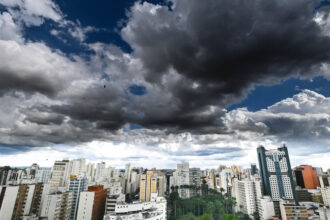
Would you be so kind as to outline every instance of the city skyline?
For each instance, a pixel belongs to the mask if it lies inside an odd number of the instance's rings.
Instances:
[[[217,219],[253,220],[257,219],[264,220],[308,219],[325,220],[330,216],[330,169],[324,170],[318,167],[303,165],[292,168],[288,148],[285,145],[272,149],[261,146],[257,148],[258,162],[258,169],[256,163],[251,163],[248,168],[233,165],[231,166],[220,165],[215,169],[202,169],[198,167],[192,167],[188,161],[177,164],[175,169],[147,169],[126,164],[124,170],[109,166],[104,162],[93,164],[82,158],[78,159],[55,161],[51,168],[44,168],[35,163],[29,167],[20,169],[0,166],[0,218],[4,220],[16,219],[37,220],[45,219],[54,220],[79,220],[83,219],[98,220],[113,220],[117,219],[140,220]]]
[[[123,168],[127,162],[139,167],[173,168],[182,161],[189,161],[192,166],[204,168],[216,167],[220,164],[246,166],[257,161],[256,149],[261,145],[271,149],[287,144],[292,166],[306,165],[328,168],[330,155],[330,25],[328,1],[286,0],[268,1],[264,0],[238,1],[159,0],[135,1],[102,0],[96,3],[85,0],[0,0],[0,166],[29,166],[35,162],[44,167],[51,167],[55,160],[82,158],[96,162],[104,161],[111,166]]]

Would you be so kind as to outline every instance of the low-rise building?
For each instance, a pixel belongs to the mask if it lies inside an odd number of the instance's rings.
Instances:
[[[105,215],[103,220],[115,220],[119,219],[128,220],[166,220],[166,199],[162,197],[157,197],[157,193],[153,193],[151,196],[151,201],[145,202],[142,201],[130,203],[122,203],[116,204],[115,209],[115,211]]]
[[[296,220],[294,219],[308,220],[308,215],[306,207],[297,205],[296,204],[294,200],[285,200],[281,199],[280,201],[280,205],[281,219],[284,220]]]

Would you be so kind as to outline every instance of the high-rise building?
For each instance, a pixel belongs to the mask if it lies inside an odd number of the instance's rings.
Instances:
[[[89,180],[89,182],[93,182],[94,181],[95,171],[95,164],[91,163],[88,163],[86,167],[86,173],[87,177]]]
[[[209,172],[209,174],[207,178],[207,182],[209,190],[210,189],[216,189],[215,178],[214,174],[212,173],[214,172]]]
[[[43,184],[26,184],[15,186],[0,186],[0,220],[20,220],[23,215],[38,215],[40,210],[41,197],[43,189]]]
[[[79,202],[77,215],[77,219],[94,220],[102,220],[105,212],[107,194],[107,190],[101,185],[97,186],[89,186],[87,192],[81,192]]]
[[[3,166],[5,167],[0,167],[0,187],[1,185],[5,185],[7,184],[7,180],[9,177],[11,169],[9,166]]]
[[[202,175],[200,168],[190,168],[189,171],[189,182],[191,186],[193,186],[190,191],[191,195],[192,196],[196,196],[200,194],[201,183],[201,179]]]
[[[47,219],[52,220],[68,220],[70,219],[72,203],[72,192],[67,191],[63,192],[58,191],[50,194],[46,196],[43,202],[45,204],[43,204],[41,213],[41,217],[47,217]]]
[[[297,185],[307,189],[315,189],[320,186],[319,183],[317,174],[316,170],[312,166],[306,165],[302,165],[295,168],[294,171],[295,176]]]
[[[72,201],[72,205],[70,218],[71,220],[75,220],[76,218],[80,193],[87,190],[87,185],[88,181],[86,176],[83,174],[78,175],[80,176],[71,176],[69,187],[69,191],[72,192],[72,197],[73,197]]]
[[[124,176],[125,174],[125,178],[129,183],[131,180],[131,167],[130,163],[129,163],[125,165],[125,173]]]
[[[323,187],[325,188],[321,188],[321,192],[323,200],[323,202],[325,206],[330,206],[330,187]]]
[[[95,177],[95,181],[100,182],[102,182],[105,178],[106,163],[104,162],[100,162],[102,163],[97,163],[96,168]]]
[[[177,168],[175,172],[173,174],[173,178],[175,182],[174,185],[177,186],[178,186],[178,193],[181,198],[190,198],[191,196],[191,191],[189,188],[183,187],[190,185],[190,175],[189,162],[182,162],[181,164],[177,164]]]
[[[36,171],[35,178],[35,182],[38,183],[48,183],[51,177],[52,172],[51,169],[51,168],[42,167],[40,168]]]
[[[257,147],[259,165],[262,182],[262,187],[264,195],[272,196],[271,197],[274,203],[274,207],[276,216],[280,218],[281,214],[279,203],[280,199],[294,200],[297,205],[298,203],[295,191],[295,187],[293,179],[289,156],[288,151],[286,146],[281,147],[276,149],[266,150],[263,146]]]
[[[29,170],[29,174],[33,179],[35,176],[36,172],[39,168],[39,165],[37,163],[33,163],[30,168]]]
[[[60,161],[55,161],[54,166],[53,164],[52,176],[50,180],[50,193],[55,192],[60,188],[66,188],[69,182],[70,178],[70,164],[69,160],[64,160]]]
[[[295,186],[293,180],[292,173],[288,151],[286,146],[281,147],[277,149],[267,150],[261,145],[257,150],[258,154],[258,158],[261,175],[262,181],[263,190],[264,194],[272,197],[273,201],[278,201],[283,198],[284,199],[289,199],[293,200],[297,203],[295,191]]]
[[[141,174],[140,185],[140,200],[143,201],[150,201],[152,193],[156,193],[160,196],[164,196],[166,191],[166,179],[165,174],[155,169],[153,169],[146,172],[146,174]]]
[[[78,174],[86,173],[86,159],[80,158],[82,159],[75,159],[70,161],[71,165],[69,166],[71,166],[71,170],[70,174],[73,175],[80,175]]]
[[[247,214],[252,218],[255,213],[258,212],[258,199],[262,197],[261,186],[261,182],[257,180],[247,180],[249,179],[244,180],[240,180],[236,182],[236,178],[234,182],[236,186],[234,187],[237,191],[237,193],[235,193],[236,198],[238,207],[242,207],[240,209],[243,213]]]
[[[140,180],[140,196],[139,196],[141,201],[145,201],[146,199],[146,190],[147,180],[147,176],[146,174],[142,174]]]
[[[232,178],[235,176],[233,170],[231,169],[226,169],[228,168],[224,169],[223,169],[220,174],[222,192],[224,193],[228,193],[230,197],[231,196],[232,182]]]

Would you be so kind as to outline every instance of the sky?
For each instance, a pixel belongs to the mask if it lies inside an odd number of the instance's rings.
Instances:
[[[92,162],[106,161],[108,165],[123,168],[125,163],[150,168],[175,168],[180,161],[189,161],[191,166],[207,168],[234,164],[247,167],[251,163],[257,163],[256,148],[261,145],[267,148],[275,148],[287,144],[292,166],[308,164],[329,169],[330,146],[330,5],[328,1],[288,0],[166,0],[162,1],[106,0],[91,1],[85,0],[0,0],[0,165],[28,166],[35,162],[43,166],[51,166],[55,160],[84,158]]]

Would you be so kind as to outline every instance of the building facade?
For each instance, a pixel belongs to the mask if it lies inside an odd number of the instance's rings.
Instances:
[[[286,146],[281,147],[277,149],[270,150],[266,150],[262,146],[257,149],[258,154],[258,158],[260,170],[262,181],[263,190],[264,194],[272,197],[273,201],[278,201],[283,198],[284,199],[289,199],[294,200],[297,204],[295,189],[290,162],[288,151]]]
[[[315,189],[320,186],[317,173],[315,169],[311,166],[307,165],[303,165],[296,167],[294,171],[295,176],[297,185],[307,189]]]
[[[108,191],[101,185],[97,185],[99,186],[89,186],[87,192],[81,192],[79,202],[77,215],[77,219],[94,220],[102,220],[105,213],[106,201]]]

